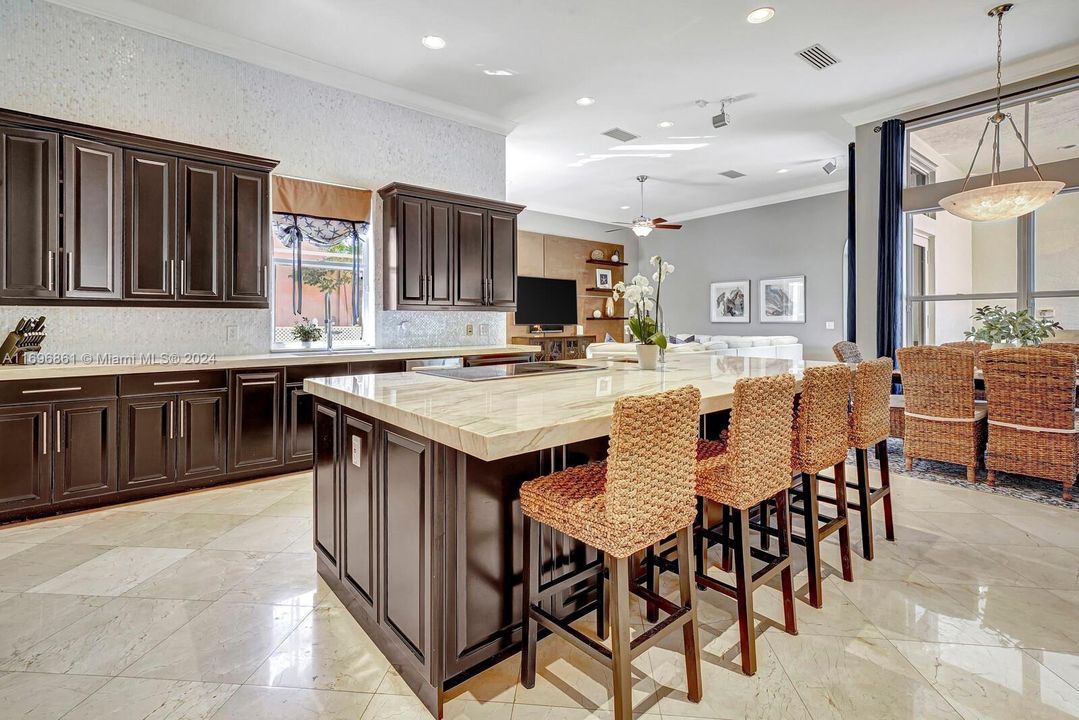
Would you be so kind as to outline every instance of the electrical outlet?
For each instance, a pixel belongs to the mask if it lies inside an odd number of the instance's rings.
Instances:
[[[827,330],[834,330],[835,328],[835,322],[833,321],[826,321],[825,326]]]
[[[465,332],[466,336],[472,336],[474,333],[474,328],[473,324],[469,323],[465,327]]]
[[[479,326],[479,335],[482,339],[488,337],[489,333],[489,324],[485,323],[481,323]]]
[[[234,342],[238,341],[239,337],[239,329],[237,325],[227,325],[226,328],[226,342]]]

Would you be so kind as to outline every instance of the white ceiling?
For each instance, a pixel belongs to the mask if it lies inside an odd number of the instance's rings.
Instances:
[[[984,15],[994,0],[677,0],[302,0],[52,0],[117,21],[265,65],[502,132],[508,132],[507,198],[540,210],[599,220],[628,219],[638,211],[636,174],[650,174],[647,214],[682,218],[840,189],[845,185],[846,146],[853,138],[852,121],[864,121],[991,86],[996,25]],[[1075,0],[1020,0],[1005,21],[1005,81],[1079,62],[1079,3]],[[719,107],[697,108],[694,99],[743,98],[730,107],[732,126],[713,131],[709,120]],[[794,53],[819,42],[842,62],[821,72],[810,67]],[[759,26],[744,21],[748,11],[766,2],[776,8],[776,18]],[[599,134],[617,125],[642,137],[624,146]],[[427,33],[445,37],[447,48],[432,52],[418,42]],[[819,167],[830,157],[841,157],[841,172],[827,177]],[[513,77],[486,77],[483,68],[514,70]],[[732,168],[748,175],[731,181],[716,174]],[[598,102],[581,109],[573,101],[588,94]],[[647,145],[673,145],[678,149],[644,150]],[[676,122],[669,130],[656,127],[662,119]],[[631,157],[648,151],[670,157]]]

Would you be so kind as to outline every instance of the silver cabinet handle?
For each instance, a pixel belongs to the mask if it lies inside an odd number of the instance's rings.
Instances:
[[[167,292],[169,294],[173,294],[175,289],[175,283],[174,260],[171,259],[167,261],[166,270]]]
[[[174,438],[174,420],[173,405],[173,401],[170,400],[168,403],[168,411],[169,437],[170,440]]]
[[[47,274],[48,282],[47,280],[48,288],[50,291],[55,289],[55,280],[54,276],[55,268],[55,252],[49,249],[47,256],[48,269]]]
[[[153,386],[170,386],[175,385],[196,384],[200,383],[200,379],[190,379],[188,380],[160,381],[153,382]]]
[[[56,410],[56,432],[55,437],[56,453],[61,454],[62,444],[61,417],[61,412]]]
[[[179,262],[178,285],[180,294],[183,294],[187,285],[185,281],[185,260],[181,259]]]
[[[43,431],[43,435],[42,454],[47,456],[49,445],[49,432],[48,411],[42,411]]]
[[[259,290],[260,297],[268,297],[268,290],[267,265],[262,265],[260,276],[261,284]]]
[[[50,393],[74,391],[78,391],[82,390],[82,386],[74,386],[72,387],[49,388],[41,389],[22,390],[21,394],[37,394]]]
[[[254,381],[252,382],[248,381],[242,382],[243,386],[249,387],[254,386],[260,386],[273,385],[277,384],[277,380],[269,380],[265,381]]]
[[[67,265],[67,271],[66,284],[68,292],[74,292],[74,253],[70,251],[66,251]]]
[[[180,438],[184,438],[184,428],[185,406],[185,401],[181,399],[178,403],[180,417],[179,418],[179,434]]]

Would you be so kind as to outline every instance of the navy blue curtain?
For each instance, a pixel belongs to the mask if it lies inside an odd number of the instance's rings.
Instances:
[[[896,357],[896,351],[902,342],[902,316],[901,299],[903,236],[902,194],[905,172],[904,163],[905,123],[897,119],[884,121],[881,127],[880,184],[878,238],[877,315],[877,357]]]
[[[855,143],[848,143],[848,188],[847,197],[848,201],[847,222],[847,267],[846,340],[850,342],[856,342],[857,304],[856,226],[855,165]]]

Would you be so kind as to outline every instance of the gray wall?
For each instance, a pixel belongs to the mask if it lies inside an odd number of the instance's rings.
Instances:
[[[640,241],[639,271],[650,277],[653,270],[648,264],[650,257],[659,253],[676,268],[661,298],[668,334],[685,333],[754,335],[796,335],[802,343],[806,359],[832,359],[831,345],[843,338],[843,252],[846,234],[846,193],[840,192],[687,221],[681,231],[657,231]],[[806,278],[806,322],[802,324],[759,323],[758,282],[763,278],[804,274]],[[743,324],[710,322],[709,289],[711,281],[750,280],[751,322]],[[827,321],[836,323],[832,331],[824,328]]]
[[[518,222],[519,229],[532,232],[591,240],[601,242],[622,243],[624,247],[623,261],[628,263],[627,271],[636,268],[638,260],[638,249],[637,238],[632,232],[623,229],[621,232],[609,233],[607,231],[618,226],[605,223],[533,211],[527,209],[519,215]]]

